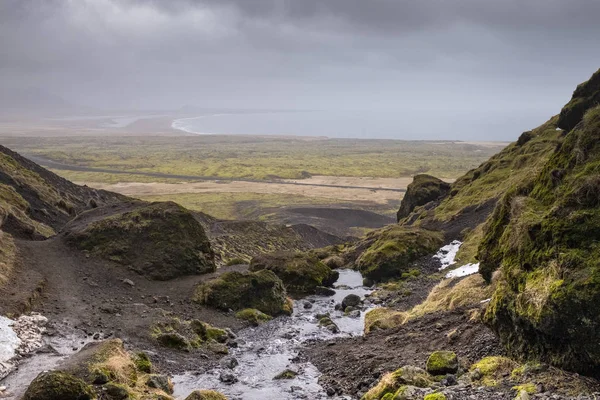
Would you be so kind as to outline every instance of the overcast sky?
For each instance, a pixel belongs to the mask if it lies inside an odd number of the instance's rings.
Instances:
[[[490,139],[515,138],[515,132],[534,127],[559,111],[577,85],[600,67],[600,0],[161,0],[0,0],[0,90],[19,88],[40,88],[77,104],[95,107],[150,108],[176,108],[186,104],[208,107],[344,110],[394,110],[405,117],[405,130],[431,122],[474,136],[474,130],[490,124]]]

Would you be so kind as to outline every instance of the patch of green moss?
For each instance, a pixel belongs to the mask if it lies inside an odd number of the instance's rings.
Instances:
[[[246,273],[234,272],[224,273],[217,278],[198,286],[194,299],[199,303],[226,311],[231,310],[241,310],[249,308],[253,308],[270,315],[290,314],[291,310],[284,285],[278,277],[272,271],[266,270]]]
[[[140,352],[136,353],[133,359],[136,367],[140,372],[148,373],[152,373],[152,363],[148,355],[144,352]]]
[[[426,369],[430,374],[435,375],[453,374],[457,372],[459,365],[457,356],[454,352],[448,351],[436,351],[430,355],[427,361],[426,365]]]
[[[339,273],[333,270],[326,265],[313,254],[306,252],[276,252],[278,253],[265,254],[254,257],[250,263],[250,271],[257,271],[265,269],[272,271],[280,278],[289,292],[304,294],[307,293],[314,293],[317,287],[322,286],[331,286],[339,278]]]
[[[536,386],[532,383],[525,383],[525,384],[514,386],[513,385],[512,389],[519,393],[523,391],[527,393],[528,394],[533,394],[537,392],[537,390]]]
[[[479,379],[479,383],[485,386],[497,386],[502,377],[509,374],[517,365],[515,362],[508,358],[500,356],[489,356],[491,357],[486,357],[475,363],[470,367],[470,371],[478,370],[481,374],[481,378]]]
[[[258,326],[262,323],[270,321],[272,317],[258,310],[254,309],[245,309],[236,313],[236,318],[241,319],[248,322],[254,326]]]
[[[442,245],[442,233],[417,228],[405,227],[398,225],[393,225],[368,234],[364,241],[368,248],[361,254],[356,263],[363,276],[373,281],[383,281],[395,278],[401,277],[403,273],[411,273],[410,263],[421,257],[434,252]],[[360,243],[356,246],[365,246]]]
[[[444,393],[438,392],[436,393],[432,393],[425,395],[423,400],[446,400],[447,398]]]

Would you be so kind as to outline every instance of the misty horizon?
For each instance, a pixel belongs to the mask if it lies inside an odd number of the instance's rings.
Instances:
[[[570,2],[533,0],[525,4],[515,0],[487,4],[475,0],[414,2],[379,0],[367,3],[359,0],[302,1],[268,0],[202,0],[148,1],[143,0],[21,1],[9,0],[0,4],[0,105],[4,114],[25,110],[34,113],[69,115],[100,114],[104,112],[185,111],[191,117],[196,110],[297,111],[315,110],[328,113],[396,114],[389,124],[394,124],[397,139],[426,135],[432,139],[449,138],[468,140],[514,140],[520,132],[534,128],[558,112],[579,82],[586,80],[600,64],[600,54],[593,51],[600,28],[594,19],[600,12],[600,3],[584,0]],[[370,133],[369,120],[364,120],[365,137],[379,137],[375,125]],[[330,125],[321,131],[343,130]],[[305,132],[304,135],[319,135],[323,132]]]

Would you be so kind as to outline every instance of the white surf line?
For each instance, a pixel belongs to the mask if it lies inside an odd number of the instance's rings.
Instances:
[[[212,135],[216,133],[204,132],[200,132],[194,131],[189,128],[185,127],[185,121],[203,119],[211,117],[226,116],[233,115],[237,115],[239,114],[227,113],[219,113],[217,114],[213,114],[193,117],[189,117],[176,119],[172,121],[171,127],[174,129],[183,131],[189,133],[201,135]]]

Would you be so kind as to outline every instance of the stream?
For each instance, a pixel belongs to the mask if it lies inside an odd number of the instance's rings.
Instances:
[[[249,328],[238,332],[239,347],[231,349],[228,358],[235,358],[240,364],[231,370],[226,367],[217,368],[202,374],[187,373],[173,377],[176,398],[184,398],[195,389],[213,389],[225,394],[230,400],[301,399],[331,399],[318,383],[319,372],[313,364],[296,359],[305,341],[313,340],[325,340],[337,337],[363,335],[365,308],[359,318],[344,316],[342,311],[335,310],[335,304],[340,303],[348,294],[356,294],[362,298],[372,291],[362,286],[362,277],[359,272],[351,270],[340,270],[340,276],[334,287],[337,287],[335,295],[329,297],[311,296],[294,302],[294,314],[289,317],[281,317],[255,328]],[[315,314],[330,313],[331,318],[339,328],[340,332],[335,334],[319,326]],[[293,370],[299,374],[296,378],[287,380],[276,380],[272,378],[287,369]],[[221,381],[221,374],[232,374],[238,382],[228,384]],[[307,301],[313,305],[309,310],[304,307]],[[346,399],[349,397],[337,397],[337,399]]]
[[[241,330],[237,335],[238,347],[230,349],[230,353],[225,359],[235,358],[239,364],[232,369],[223,366],[204,373],[190,372],[174,376],[175,398],[183,399],[196,389],[211,389],[224,393],[230,400],[301,399],[331,399],[318,383],[319,371],[310,363],[298,359],[298,355],[307,340],[325,340],[337,337],[363,335],[364,315],[370,306],[366,301],[359,317],[344,316],[342,311],[335,310],[335,305],[341,302],[348,294],[355,294],[363,298],[372,291],[362,286],[362,277],[359,272],[351,270],[341,270],[339,279],[335,284],[335,296],[311,296],[295,301],[293,314],[288,317],[280,317],[258,327]],[[40,372],[53,369],[63,360],[78,351],[84,344],[94,339],[74,329],[68,321],[63,321],[60,335],[43,336],[44,348],[33,355],[23,358],[15,371],[0,381],[0,398],[15,399],[20,398],[27,386]],[[319,326],[315,314],[328,314],[339,328],[338,334]],[[272,379],[287,368],[298,373],[297,378],[286,380]],[[0,338],[6,346],[0,348],[0,354],[16,347],[18,343],[15,338]],[[229,385],[221,381],[221,373],[233,376],[238,381]]]

